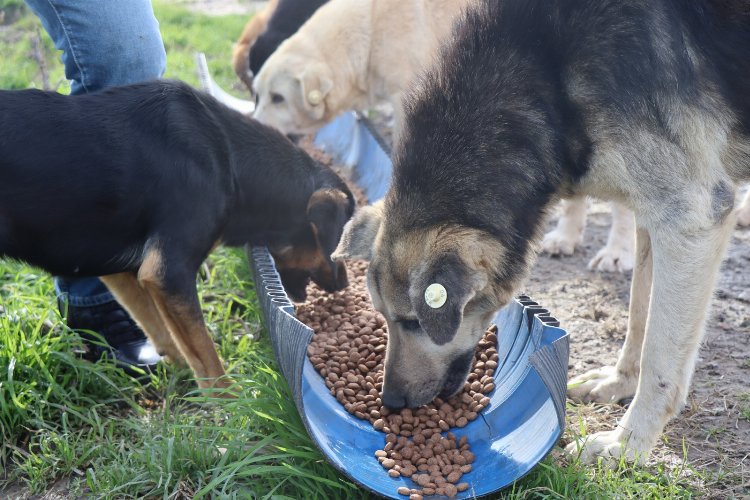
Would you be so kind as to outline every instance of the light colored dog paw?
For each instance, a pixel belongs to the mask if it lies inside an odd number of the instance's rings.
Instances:
[[[643,464],[648,458],[650,450],[634,446],[633,440],[628,440],[623,429],[617,428],[616,430],[599,432],[579,439],[570,443],[566,446],[565,451],[573,457],[578,457],[581,463],[591,464],[602,458],[604,464],[610,467],[616,467],[622,458],[628,463],[634,463]]]
[[[629,247],[628,248],[618,245],[607,245],[601,249],[588,264],[588,269],[603,272],[625,272],[633,269],[634,261],[633,249]]]
[[[582,234],[563,230],[559,228],[551,231],[544,236],[541,245],[542,251],[552,255],[572,255],[574,252],[576,247],[582,243]]]
[[[594,402],[606,404],[619,402],[624,399],[633,397],[637,387],[637,377],[626,377],[617,373],[614,366],[605,366],[598,369],[591,370],[572,379],[568,385],[568,393],[571,398],[585,402]]]

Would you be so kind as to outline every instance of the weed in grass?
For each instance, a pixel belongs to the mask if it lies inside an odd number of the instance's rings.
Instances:
[[[707,430],[706,441],[710,440],[711,439],[718,439],[718,435],[719,436],[726,432],[726,428],[722,426],[717,426],[719,427],[715,427],[709,428]]]

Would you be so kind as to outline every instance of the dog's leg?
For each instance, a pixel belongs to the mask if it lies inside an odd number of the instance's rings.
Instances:
[[[645,461],[667,422],[684,404],[692,375],[717,274],[735,223],[735,218],[727,213],[722,219],[706,229],[700,230],[672,227],[650,231],[653,257],[653,284],[645,337],[641,355],[640,377],[634,399],[621,421],[615,430],[596,433],[585,440],[581,454],[581,461],[592,462],[599,456],[609,459],[624,457],[630,461]],[[580,445],[572,442],[567,449],[575,454]]]
[[[740,206],[737,210],[737,221],[740,226],[750,226],[750,190],[748,190],[743,201]]]
[[[165,356],[171,361],[177,363],[184,363],[184,358],[172,339],[171,335],[148,292],[140,286],[135,275],[131,273],[122,273],[99,277],[117,300],[126,310],[146,334],[153,344],[160,355]]]
[[[205,324],[195,286],[195,272],[187,272],[180,268],[171,267],[163,262],[160,250],[150,249],[138,273],[138,281],[149,293],[163,319],[168,326],[174,341],[197,378],[199,387],[203,388],[218,387],[229,387],[229,380],[215,380],[226,374]]]
[[[614,201],[611,205],[612,211],[612,224],[606,244],[588,264],[588,269],[607,272],[624,272],[633,269],[634,239],[634,215],[629,209]]]
[[[581,196],[577,198],[567,199],[562,200],[560,204],[561,215],[558,220],[556,228],[545,235],[541,245],[543,251],[553,255],[560,255],[558,254],[570,255],[574,252],[575,248],[582,243],[586,220],[587,200]]]
[[[628,328],[625,342],[619,356],[616,366],[607,366],[593,370],[572,379],[569,384],[569,394],[572,398],[583,401],[592,401],[602,403],[615,403],[634,395],[637,387],[642,346],[643,342],[652,283],[652,257],[650,237],[645,229],[639,228],[636,232],[636,242],[637,250],[636,263],[632,278]]]

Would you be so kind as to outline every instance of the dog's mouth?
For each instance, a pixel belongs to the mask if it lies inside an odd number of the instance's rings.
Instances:
[[[448,369],[446,377],[438,396],[442,398],[448,398],[454,396],[463,388],[471,368],[474,357],[473,349],[467,351],[452,361]]]
[[[291,269],[280,269],[279,273],[283,287],[290,299],[295,302],[300,303],[306,301],[307,291],[307,286],[310,281],[310,273],[306,271]]]

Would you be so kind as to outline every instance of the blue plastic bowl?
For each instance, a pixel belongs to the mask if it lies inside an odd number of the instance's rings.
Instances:
[[[568,357],[568,336],[549,312],[525,296],[521,296],[498,313],[494,321],[498,326],[498,367],[495,373],[495,389],[490,396],[490,402],[478,418],[463,428],[451,430],[458,437],[466,435],[476,458],[472,471],[460,479],[471,487],[456,498],[467,498],[485,495],[499,490],[526,474],[547,455],[561,435],[565,422],[565,397]],[[307,357],[306,348],[314,332],[294,317],[294,308],[283,289],[271,257],[263,247],[250,250],[258,291],[274,348],[310,436],[331,464],[359,485],[381,496],[404,499],[396,493],[399,486],[417,487],[409,478],[390,478],[373,453],[384,446],[385,434],[374,429],[370,423],[351,416],[331,394]],[[335,162],[349,167],[352,178],[364,191],[372,203],[386,193],[392,169],[385,147],[367,121],[354,113],[347,113],[320,131],[316,137],[316,145],[333,156]]]
[[[498,491],[529,472],[552,448],[561,435],[565,421],[565,397],[568,354],[568,336],[547,311],[525,296],[521,296],[503,309],[496,317],[499,361],[494,377],[496,388],[490,395],[490,402],[478,418],[463,428],[451,430],[458,438],[466,434],[476,459],[471,472],[463,476],[461,481],[470,483],[470,489],[459,494],[457,498],[468,498]],[[385,445],[385,434],[374,429],[370,423],[351,416],[331,394],[305,353],[314,331],[294,318],[294,307],[286,296],[270,256],[265,248],[254,248],[250,252],[258,291],[274,349],[309,434],[331,464],[359,485],[385,497],[399,498],[396,491],[399,486],[416,487],[408,478],[391,479],[373,455]]]

